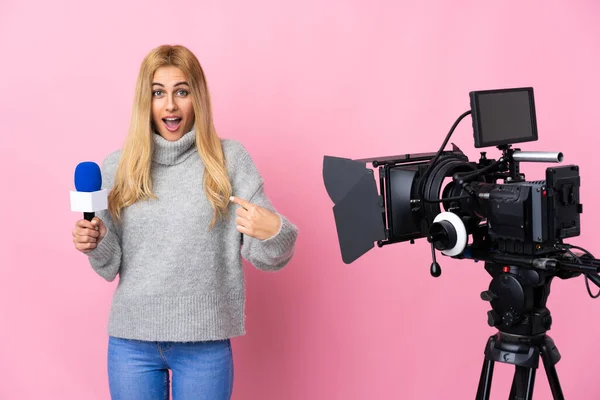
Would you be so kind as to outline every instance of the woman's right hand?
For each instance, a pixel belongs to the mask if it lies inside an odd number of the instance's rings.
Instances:
[[[91,222],[84,219],[82,219],[76,222],[73,232],[73,240],[76,249],[84,253],[88,253],[97,247],[97,246],[106,234],[107,230],[104,224],[100,218],[94,217]]]

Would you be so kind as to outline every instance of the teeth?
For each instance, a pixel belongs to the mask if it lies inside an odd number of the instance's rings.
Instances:
[[[179,118],[165,118],[165,120],[170,121],[177,121],[181,119]]]

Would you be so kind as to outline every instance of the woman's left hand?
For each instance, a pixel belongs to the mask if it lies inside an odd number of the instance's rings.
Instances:
[[[237,197],[231,196],[230,201],[240,206],[236,211],[237,216],[236,221],[238,231],[249,236],[261,240],[265,240],[274,236],[280,229],[281,220],[279,216],[267,209]]]

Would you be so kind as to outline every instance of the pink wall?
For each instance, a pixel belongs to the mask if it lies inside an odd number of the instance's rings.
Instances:
[[[486,339],[493,331],[485,324],[488,305],[478,298],[490,281],[481,264],[442,259],[443,275],[436,280],[429,275],[430,252],[424,242],[378,248],[348,267],[339,255],[330,201],[322,183],[321,170],[323,154],[356,157],[436,150],[456,117],[468,108],[469,90],[530,85],[536,89],[540,142],[521,146],[527,150],[564,151],[566,162],[581,165],[584,212],[581,237],[571,241],[600,254],[596,231],[600,218],[593,214],[600,178],[596,173],[600,57],[599,7],[595,1],[544,2],[408,1],[277,1],[179,2],[105,1],[92,6],[85,2],[4,0],[0,5],[1,110],[0,167],[3,192],[0,214],[0,373],[1,399],[107,399],[105,323],[114,286],[96,276],[71,243],[71,227],[79,215],[70,212],[68,197],[75,165],[83,159],[100,160],[120,145],[126,133],[135,78],[143,55],[159,43],[183,43],[198,55],[208,75],[220,135],[241,140],[252,153],[267,182],[267,190],[277,207],[301,228],[296,257],[288,268],[277,274],[261,273],[247,265],[249,334],[234,341],[236,370],[235,399],[321,400],[340,399],[474,399]],[[589,298],[582,278],[555,282],[550,302],[555,324],[551,332],[563,356],[558,370],[567,398],[582,400],[600,398],[597,340],[600,334],[600,302]],[[506,399],[512,368],[497,365],[492,399]],[[456,130],[453,140],[474,157],[469,117]],[[543,369],[538,372],[535,398],[551,397]],[[529,179],[542,179],[543,165],[523,167]]]

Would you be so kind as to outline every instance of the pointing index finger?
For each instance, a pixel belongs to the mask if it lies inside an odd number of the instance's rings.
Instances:
[[[243,199],[233,196],[231,196],[230,199],[232,202],[239,205],[245,209],[248,210],[250,206],[252,206],[253,205],[249,202]]]

